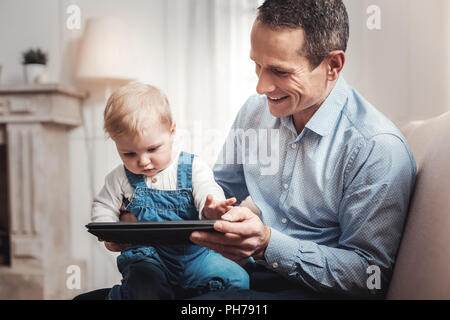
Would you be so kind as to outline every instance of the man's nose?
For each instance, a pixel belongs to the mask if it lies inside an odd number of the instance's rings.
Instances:
[[[275,90],[275,86],[269,73],[263,69],[257,74],[257,75],[259,79],[256,88],[257,93],[260,94],[266,94],[274,91]]]
[[[144,154],[140,156],[138,160],[138,165],[142,167],[144,167],[148,165],[149,163],[150,165],[151,160],[149,156],[150,155]]]

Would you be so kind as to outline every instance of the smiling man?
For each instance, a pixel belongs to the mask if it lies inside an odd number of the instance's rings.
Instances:
[[[407,143],[397,128],[344,80],[341,74],[346,58],[345,54],[349,32],[347,12],[342,0],[266,0],[260,8],[252,29],[250,58],[254,61],[256,73],[259,79],[256,89],[258,94],[249,98],[235,119],[231,133],[265,129],[279,131],[279,142],[270,146],[271,151],[279,156],[279,166],[275,174],[261,175],[261,164],[223,162],[232,151],[241,160],[250,151],[242,136],[231,134],[214,169],[216,181],[224,188],[227,197],[236,197],[240,202],[250,195],[260,212],[260,217],[245,207],[234,207],[214,226],[220,233],[195,232],[190,236],[193,242],[210,248],[235,261],[251,261],[246,265],[251,277],[251,289],[230,293],[211,293],[199,299],[274,299],[340,297],[383,297],[388,287],[401,237],[415,178],[415,163]],[[371,287],[369,270],[379,270],[379,285]]]

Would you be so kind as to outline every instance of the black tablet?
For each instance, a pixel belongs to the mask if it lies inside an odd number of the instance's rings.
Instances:
[[[216,220],[186,220],[182,221],[148,222],[118,222],[96,223],[89,223],[86,227],[90,233],[105,241],[119,243],[123,243],[137,245],[159,245],[182,244],[192,244],[189,239],[190,234],[194,231],[204,231],[217,232],[213,229],[213,225]]]

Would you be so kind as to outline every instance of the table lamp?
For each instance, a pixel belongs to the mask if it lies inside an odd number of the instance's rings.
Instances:
[[[133,52],[129,28],[121,21],[114,18],[91,18],[86,21],[85,30],[81,43],[78,66],[76,74],[77,78],[82,81],[92,81],[105,84],[107,87],[114,82],[127,82],[136,78],[135,73],[136,69],[133,62]]]

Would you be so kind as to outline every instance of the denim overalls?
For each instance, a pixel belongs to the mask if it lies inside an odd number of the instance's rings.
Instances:
[[[142,270],[148,269],[150,275],[156,267],[162,271],[171,286],[189,289],[200,288],[201,292],[226,289],[249,289],[249,278],[247,272],[236,263],[211,250],[196,245],[186,244],[188,245],[156,246],[149,247],[137,246],[130,247],[123,251],[117,259],[118,267],[123,276],[122,285],[117,285],[112,288],[109,294],[108,299],[142,299],[155,296],[146,294],[155,286],[154,278],[151,282]],[[143,175],[134,174],[125,168],[126,175],[133,190],[133,195],[130,201],[124,198],[124,205],[127,211],[135,215],[138,221],[161,221],[198,220],[198,212],[194,205],[192,190],[192,164],[194,155],[181,151],[179,158],[177,173],[177,190],[157,190],[148,188]]]

